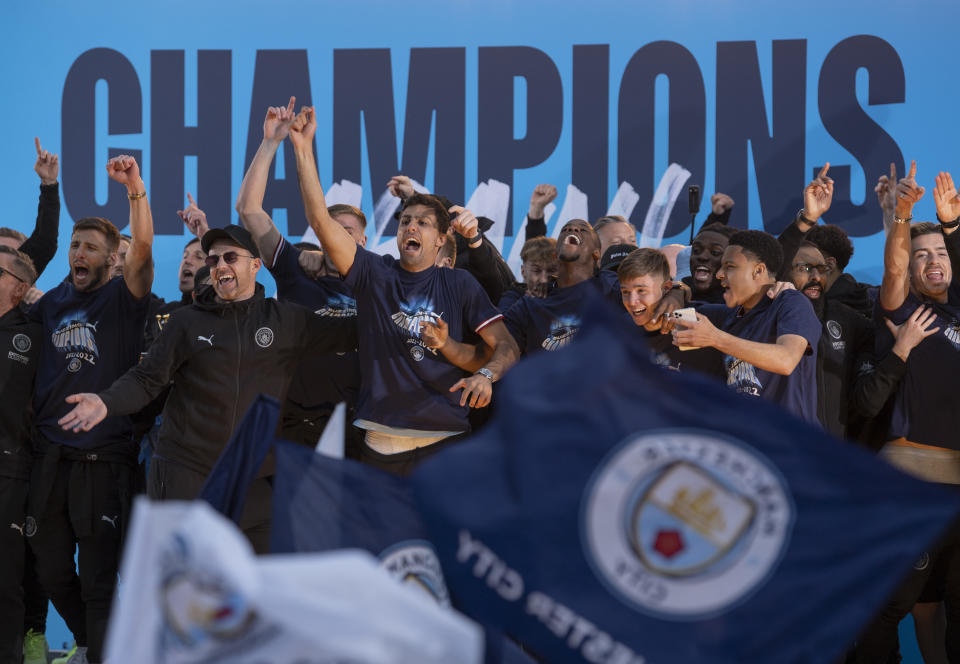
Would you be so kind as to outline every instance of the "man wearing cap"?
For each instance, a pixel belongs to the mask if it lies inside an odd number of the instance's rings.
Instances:
[[[194,499],[230,437],[256,395],[262,393],[283,401],[295,367],[306,353],[346,351],[356,347],[356,328],[352,318],[319,317],[306,308],[264,297],[264,287],[255,281],[262,262],[257,246],[247,229],[233,225],[207,232],[201,241],[211,273],[212,287],[201,290],[194,303],[173,313],[148,355],[142,362],[100,393],[74,394],[66,399],[77,406],[59,421],[64,429],[89,431],[106,417],[138,411],[172,382],[148,478],[148,494],[155,499]],[[270,458],[252,484],[240,525],[258,553],[267,551],[269,541],[272,462]]]

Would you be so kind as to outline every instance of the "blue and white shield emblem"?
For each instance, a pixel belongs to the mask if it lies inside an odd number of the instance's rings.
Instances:
[[[627,510],[628,538],[636,554],[649,569],[668,576],[684,576],[696,573],[708,567],[730,550],[751,524],[756,508],[752,501],[730,490],[692,464],[681,461],[667,466],[639,497],[632,509]]]

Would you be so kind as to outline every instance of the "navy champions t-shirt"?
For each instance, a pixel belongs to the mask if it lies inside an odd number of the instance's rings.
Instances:
[[[277,285],[278,300],[291,302],[312,309],[317,315],[335,318],[357,318],[356,302],[349,289],[339,277],[326,276],[315,280],[307,276],[300,267],[299,262],[301,251],[282,238],[275,252],[273,265],[269,269]],[[360,372],[357,352],[342,353],[312,353],[304,357],[292,378],[286,399],[302,408],[332,407],[342,400],[352,407],[356,402],[360,385]]]
[[[742,394],[761,397],[774,402],[804,420],[818,426],[817,411],[816,352],[822,328],[809,300],[799,291],[788,289],[772,300],[764,295],[756,306],[744,313],[740,307],[732,310],[724,305],[705,305],[698,308],[699,312],[707,316],[719,328],[740,338],[761,343],[775,343],[778,337],[789,334],[801,336],[808,341],[808,348],[792,373],[786,376],[760,369],[746,362],[728,355],[724,358],[727,385]]]
[[[564,347],[571,342],[582,322],[581,313],[587,302],[600,296],[622,310],[622,301],[616,273],[605,270],[593,277],[566,288],[556,288],[549,292],[546,298],[537,298],[526,295],[517,300],[503,315],[508,329],[516,340],[521,353],[526,355],[542,350],[552,351]]]
[[[420,321],[435,321],[440,317],[449,325],[449,338],[461,341],[468,330],[477,332],[502,317],[474,277],[464,270],[432,267],[420,272],[407,272],[392,256],[380,256],[358,246],[354,262],[345,280],[357,300],[361,387],[357,411],[358,427],[372,429],[384,427],[422,432],[458,433],[470,430],[467,420],[468,408],[459,406],[460,392],[448,391],[466,373],[450,363],[437,351],[425,347],[421,342],[419,327]]]
[[[657,330],[652,332],[640,327],[639,332],[650,350],[652,363],[666,369],[681,372],[694,371],[718,380],[726,380],[724,355],[714,348],[700,348],[683,351],[673,343],[673,338],[671,334],[662,334]],[[627,313],[627,319],[632,323]]]
[[[122,277],[115,277],[103,286],[90,292],[78,292],[68,280],[44,295],[30,310],[30,317],[43,325],[42,351],[37,375],[34,401],[36,429],[50,442],[83,448],[131,440],[132,425],[129,416],[108,417],[89,432],[64,431],[56,422],[75,406],[64,401],[71,394],[85,392],[95,393],[104,390],[138,361],[143,339],[143,332],[150,300],[149,295],[138,299],[133,296]]]
[[[960,410],[957,406],[957,395],[960,390],[960,292],[951,286],[946,305],[922,300],[911,292],[897,310],[890,312],[883,311],[878,297],[875,310],[880,324],[884,316],[899,326],[921,305],[933,308],[937,318],[929,328],[939,327],[939,331],[925,339],[910,352],[905,374],[897,386],[890,425],[888,439],[905,438],[909,441],[932,446],[960,450]]]

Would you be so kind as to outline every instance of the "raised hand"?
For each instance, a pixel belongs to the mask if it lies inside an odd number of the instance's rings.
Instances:
[[[823,167],[816,178],[804,189],[804,216],[811,221],[815,222],[828,211],[831,205],[834,191],[834,181],[827,176],[830,165],[828,161]]]
[[[290,127],[290,139],[296,149],[311,149],[317,126],[314,106],[309,107],[303,106]]]
[[[891,161],[890,168],[890,175],[881,175],[878,179],[875,189],[880,207],[884,211],[892,213],[896,204],[896,191],[895,191],[897,180],[896,164]]]
[[[697,322],[682,320],[677,322],[677,326],[673,330],[673,344],[679,347],[691,347],[695,348],[712,347],[717,343],[716,339],[718,331],[709,318],[697,313]]]
[[[554,185],[548,184],[538,184],[534,189],[531,195],[528,216],[529,218],[538,219],[543,218],[545,207],[557,197],[558,191]]]
[[[27,291],[22,300],[25,305],[30,306],[36,303],[45,293],[34,286]]]
[[[387,184],[387,188],[394,197],[405,199],[411,197],[415,192],[411,179],[407,176],[399,174],[390,179]]]
[[[734,200],[729,195],[719,192],[712,195],[710,199],[712,212],[716,215],[721,215],[734,206]]]
[[[916,179],[916,173],[917,169],[915,160],[912,160],[910,168],[906,177],[901,179],[897,184],[896,189],[897,194],[895,214],[902,219],[907,219],[911,217],[912,209],[915,204],[922,198],[925,192],[925,188],[917,184]]]
[[[77,404],[70,412],[58,421],[63,430],[84,431],[88,431],[101,422],[107,415],[107,408],[99,396],[93,393],[81,393],[68,396],[65,402]]]
[[[281,142],[287,137],[290,127],[293,122],[295,117],[294,108],[296,98],[291,95],[287,107],[269,107],[263,125],[263,134],[265,140],[270,140]]]
[[[39,138],[35,136],[35,145],[37,153],[37,159],[33,168],[40,178],[43,185],[49,185],[57,183],[59,169],[58,155],[54,154],[42,149]]]
[[[461,206],[453,206],[448,211],[456,216],[450,223],[452,229],[464,237],[469,240],[476,238],[479,232],[479,226],[478,221],[473,213]]]
[[[140,179],[140,173],[138,165],[135,159],[129,155],[119,155],[109,160],[106,165],[109,177],[116,182],[126,185],[128,188],[136,186]]]
[[[454,392],[459,389],[463,390],[460,401],[461,406],[469,405],[472,408],[480,408],[489,404],[492,394],[492,384],[490,380],[484,376],[476,374],[467,378],[461,379],[449,389],[449,392]]]
[[[308,278],[315,280],[327,274],[325,258],[322,251],[308,250],[301,251],[298,259],[298,263],[301,269]]]
[[[934,309],[921,306],[917,308],[905,322],[898,326],[894,324],[888,319],[884,319],[887,327],[896,339],[892,351],[906,362],[910,351],[926,338],[940,331],[939,327],[929,329],[930,325],[937,319]]]
[[[951,222],[960,217],[960,197],[949,172],[940,172],[935,178],[936,185],[933,192],[934,199],[938,218],[943,222]]]
[[[449,335],[449,328],[447,323],[438,317],[436,323],[428,321],[421,321],[420,326],[420,336],[425,346],[432,349],[439,350],[445,345]]]
[[[774,299],[782,293],[788,290],[796,290],[795,286],[792,282],[778,281],[772,287],[767,290],[767,295],[770,299]]]
[[[205,213],[197,205],[190,192],[186,192],[189,204],[185,210],[177,210],[177,214],[192,234],[201,239],[209,229]]]

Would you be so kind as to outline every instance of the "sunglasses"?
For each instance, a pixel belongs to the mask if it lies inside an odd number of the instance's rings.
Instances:
[[[204,259],[205,265],[211,268],[217,267],[222,257],[225,264],[231,265],[237,262],[238,258],[242,256],[249,258],[254,258],[252,255],[242,254],[232,251],[228,251],[220,255],[209,255]]]
[[[815,265],[803,263],[796,263],[793,268],[805,274],[810,274],[815,271],[822,275],[828,275],[831,269],[825,264],[821,264]]]
[[[0,279],[4,274],[8,274],[18,281],[22,283],[26,283],[26,281],[7,269],[0,267]]]

